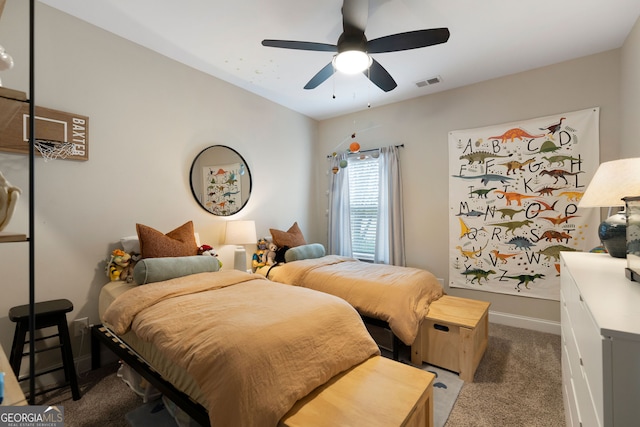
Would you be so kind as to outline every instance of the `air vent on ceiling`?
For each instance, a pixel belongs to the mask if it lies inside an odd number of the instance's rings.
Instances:
[[[434,76],[436,77],[429,78],[416,82],[416,86],[419,87],[423,87],[435,84],[440,83],[442,79],[441,78],[440,76]]]

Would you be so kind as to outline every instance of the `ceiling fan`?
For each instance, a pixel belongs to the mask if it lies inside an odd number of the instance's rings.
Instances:
[[[385,92],[393,90],[398,85],[383,66],[369,55],[372,54],[401,51],[420,48],[447,42],[450,35],[448,28],[438,28],[412,31],[385,36],[371,40],[366,40],[365,31],[368,18],[369,0],[344,0],[342,9],[343,21],[343,32],[340,36],[336,45],[324,43],[266,39],[262,41],[262,46],[312,51],[337,52],[332,61],[323,68],[305,85],[304,89],[314,89],[330,77],[337,70],[352,73],[362,72],[376,85]]]

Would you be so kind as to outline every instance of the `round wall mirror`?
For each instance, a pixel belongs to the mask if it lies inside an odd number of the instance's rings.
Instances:
[[[190,182],[193,195],[200,205],[208,212],[218,216],[228,216],[237,213],[246,205],[251,193],[252,184],[250,171],[243,157],[236,151],[226,146],[216,145],[204,149],[197,155],[192,164],[190,174]]]

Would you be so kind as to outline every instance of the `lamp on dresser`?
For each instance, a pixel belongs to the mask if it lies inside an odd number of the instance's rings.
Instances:
[[[234,254],[234,269],[242,271],[247,271],[247,261],[245,248],[242,245],[255,244],[257,240],[256,228],[254,220],[239,220],[237,221],[228,221],[226,224],[225,238],[224,243],[228,245],[237,245]]]
[[[636,196],[632,197],[624,197],[626,208],[627,228],[626,232],[627,240],[627,266],[625,274],[628,279],[636,282],[640,282],[640,196]]]
[[[590,207],[609,208],[609,216],[598,226],[598,235],[604,247],[612,257],[625,258],[627,253],[626,232],[626,218],[624,210],[611,215],[612,208],[625,206],[624,197],[640,195],[640,158],[628,158],[601,163],[578,204],[580,208]]]

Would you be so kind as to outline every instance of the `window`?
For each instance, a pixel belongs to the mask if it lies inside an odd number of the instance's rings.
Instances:
[[[352,249],[354,257],[360,260],[374,262],[378,210],[379,176],[379,162],[377,158],[368,157],[364,159],[354,158],[348,158],[349,178],[350,216]]]

